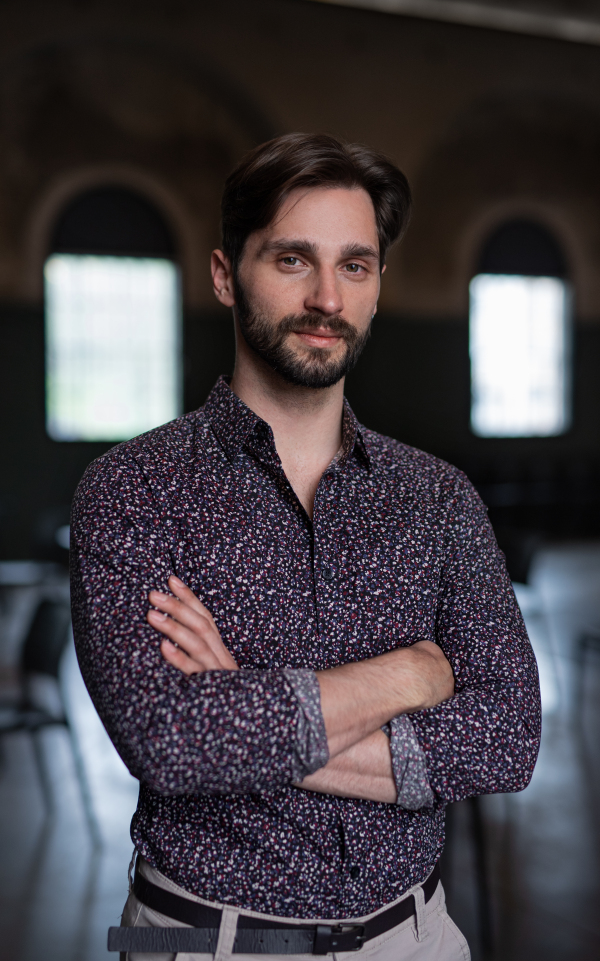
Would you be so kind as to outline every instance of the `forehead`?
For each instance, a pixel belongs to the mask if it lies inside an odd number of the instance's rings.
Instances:
[[[272,223],[257,233],[262,238],[297,237],[311,241],[322,247],[343,246],[354,242],[369,244],[378,248],[378,238],[374,207],[369,194],[362,188],[331,187],[327,188],[296,188],[285,200]]]

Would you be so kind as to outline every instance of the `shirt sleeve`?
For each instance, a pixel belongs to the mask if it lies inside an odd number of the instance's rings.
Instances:
[[[397,804],[408,810],[418,810],[424,807],[432,807],[434,798],[429,782],[426,759],[409,718],[405,714],[393,718],[383,729],[390,739],[390,750],[393,775],[397,790]]]
[[[450,802],[476,795],[523,790],[531,779],[539,748],[541,729],[541,710],[537,666],[502,555],[497,546],[485,507],[465,476],[459,475],[447,512],[444,563],[438,594],[436,638],[452,666],[455,679],[455,696],[434,708],[411,715],[409,719],[426,759],[429,784],[439,799]]]
[[[218,794],[270,791],[302,779],[327,763],[328,753],[317,680],[312,671],[274,670],[213,671],[187,676],[168,664],[160,654],[160,635],[146,622],[150,589],[167,590],[167,578],[175,571],[158,508],[138,466],[108,470],[101,460],[88,469],[75,497],[71,529],[71,575],[74,637],[82,673],[94,704],[120,756],[134,776],[161,794],[199,793]]]
[[[311,772],[327,764],[329,757],[329,751],[325,724],[321,708],[320,688],[316,673],[307,669],[284,669],[283,674],[291,686],[300,706],[293,748],[296,756],[296,773],[292,780],[299,783],[308,773],[307,766],[311,767]]]

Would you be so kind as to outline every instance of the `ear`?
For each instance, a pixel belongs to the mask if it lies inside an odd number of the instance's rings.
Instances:
[[[230,261],[222,251],[217,249],[212,252],[211,257],[211,270],[213,282],[213,289],[216,297],[225,307],[233,307],[235,304],[235,300],[232,269]]]

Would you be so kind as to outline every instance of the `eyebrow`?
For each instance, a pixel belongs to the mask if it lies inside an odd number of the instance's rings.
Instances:
[[[275,252],[293,251],[315,256],[318,252],[317,244],[313,241],[297,238],[291,239],[283,238],[279,240],[269,240],[264,242],[260,249],[259,254]],[[345,244],[341,251],[341,259],[353,258],[372,259],[379,261],[379,253],[373,246],[357,243]]]
[[[372,259],[379,261],[379,252],[373,246],[356,243],[351,243],[342,248],[342,258],[345,259],[351,258]]]
[[[265,241],[261,247],[259,253],[280,252],[292,250],[299,253],[317,255],[317,245],[312,241],[297,238],[291,239],[283,238],[279,240]]]

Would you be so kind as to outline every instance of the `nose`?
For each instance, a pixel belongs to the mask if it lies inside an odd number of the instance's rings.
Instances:
[[[310,311],[320,313],[327,317],[341,313],[343,308],[343,301],[336,269],[332,267],[321,266],[312,276],[312,282],[305,298],[305,308]]]

